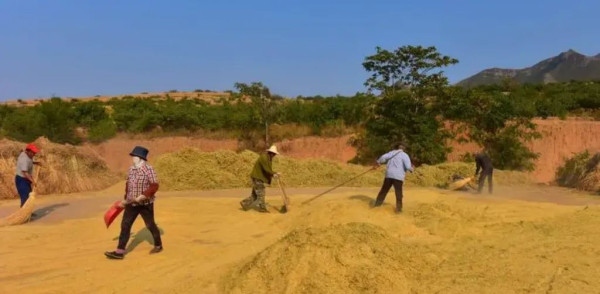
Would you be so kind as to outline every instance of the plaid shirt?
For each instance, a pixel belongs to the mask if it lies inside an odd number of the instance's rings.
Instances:
[[[130,167],[126,183],[126,192],[125,199],[129,201],[134,201],[137,196],[141,195],[150,188],[150,184],[154,183],[158,184],[158,179],[155,170],[149,164],[145,163],[140,168]],[[145,200],[140,204],[146,205],[154,202],[155,195],[151,195]]]

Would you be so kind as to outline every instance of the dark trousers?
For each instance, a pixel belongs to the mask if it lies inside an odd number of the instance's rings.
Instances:
[[[123,216],[121,224],[121,232],[119,238],[118,249],[124,250],[130,237],[131,229],[134,222],[138,215],[141,215],[144,221],[146,226],[151,233],[153,237],[155,247],[162,246],[162,240],[161,242],[160,232],[155,222],[154,217],[154,204],[153,203],[146,205],[138,205],[136,206],[128,205],[125,207]]]
[[[493,175],[493,170],[485,171],[485,170],[481,172],[478,183],[478,192],[481,193],[483,189],[486,177],[488,180],[488,190],[490,194],[492,193],[493,189],[493,179],[492,181]]]
[[[23,206],[29,197],[29,195],[32,191],[31,187],[31,183],[26,178],[19,176],[15,176],[15,183],[17,191],[20,197],[21,203],[21,207]]]
[[[389,178],[385,178],[382,186],[375,202],[375,206],[379,206],[382,205],[391,187],[394,186],[395,193],[396,199],[396,210],[402,210],[402,203],[403,193],[402,189],[403,185],[403,181],[395,179]]]

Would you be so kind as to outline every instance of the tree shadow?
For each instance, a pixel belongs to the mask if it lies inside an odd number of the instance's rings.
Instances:
[[[31,221],[35,221],[43,218],[51,213],[58,208],[62,207],[67,206],[70,204],[68,203],[59,203],[55,204],[44,207],[38,209],[33,212],[34,215],[31,217]]]
[[[154,245],[154,240],[152,235],[150,231],[145,227],[144,227],[135,233],[132,233],[129,244],[127,245],[126,252],[128,253],[132,251],[139,245],[145,241],[149,244]],[[164,235],[164,231],[162,228],[158,227],[161,236]],[[112,239],[114,240],[118,240],[119,236],[116,237]]]

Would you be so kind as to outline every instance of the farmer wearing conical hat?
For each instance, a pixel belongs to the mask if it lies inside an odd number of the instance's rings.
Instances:
[[[156,173],[152,166],[147,163],[148,149],[137,145],[130,154],[134,164],[130,167],[126,183],[126,193],[123,200],[120,205],[124,208],[120,234],[117,249],[111,252],[104,252],[107,257],[113,259],[123,259],[126,252],[126,246],[130,236],[132,226],[138,215],[142,216],[147,228],[151,233],[154,240],[154,247],[149,254],[159,253],[163,250],[160,232],[154,220],[154,206],[155,194],[159,186]]]
[[[248,210],[255,207],[260,212],[268,212],[265,201],[265,183],[270,184],[273,177],[278,177],[280,174],[272,170],[272,161],[275,156],[279,154],[275,145],[274,145],[261,154],[256,162],[250,175],[253,187],[251,195],[240,202],[243,210]]]
[[[17,160],[16,167],[16,171],[15,182],[17,191],[20,197],[21,203],[21,207],[25,204],[32,190],[32,186],[35,186],[35,182],[33,178],[33,165],[40,165],[40,163],[32,161],[34,157],[40,150],[33,144],[27,144],[25,150],[21,152]]]

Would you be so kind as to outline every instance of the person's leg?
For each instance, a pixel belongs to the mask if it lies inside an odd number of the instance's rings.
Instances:
[[[485,172],[482,171],[482,172],[479,177],[478,184],[478,193],[481,193],[483,188],[486,176]]]
[[[396,212],[400,212],[402,211],[403,203],[403,181],[397,180],[393,180],[393,184],[395,192],[396,200]]]
[[[374,206],[381,206],[383,203],[392,185],[392,179],[388,178],[385,178],[383,182],[382,186],[378,194],[376,201],[375,200]]]
[[[258,197],[256,193],[256,181],[255,179],[251,179],[252,183],[252,188],[251,195],[240,202],[240,206],[241,205],[243,210],[247,210],[251,208],[252,204],[256,201]]]
[[[140,206],[127,205],[124,210],[121,225],[121,230],[119,238],[117,249],[124,253],[128,241],[130,237],[132,225],[140,212]]]
[[[21,201],[20,206],[22,207],[25,203],[29,197],[29,195],[32,191],[31,187],[31,183],[26,179],[18,176],[15,176],[15,184]]]
[[[263,182],[259,180],[256,180],[254,192],[256,196],[256,198],[255,205],[258,211],[263,212],[268,212],[266,205],[265,196],[266,195],[265,186]]]
[[[162,242],[159,229],[155,222],[154,215],[154,203],[152,203],[147,205],[141,206],[140,213],[148,230],[150,231],[152,235],[154,240],[154,244],[155,248],[162,248]]]
[[[121,230],[118,243],[117,250],[109,252],[104,252],[105,256],[111,259],[123,259],[126,252],[125,248],[130,237],[131,229],[133,223],[137,217],[139,213],[139,206],[133,207],[135,206],[127,205],[124,210],[121,225]]]

